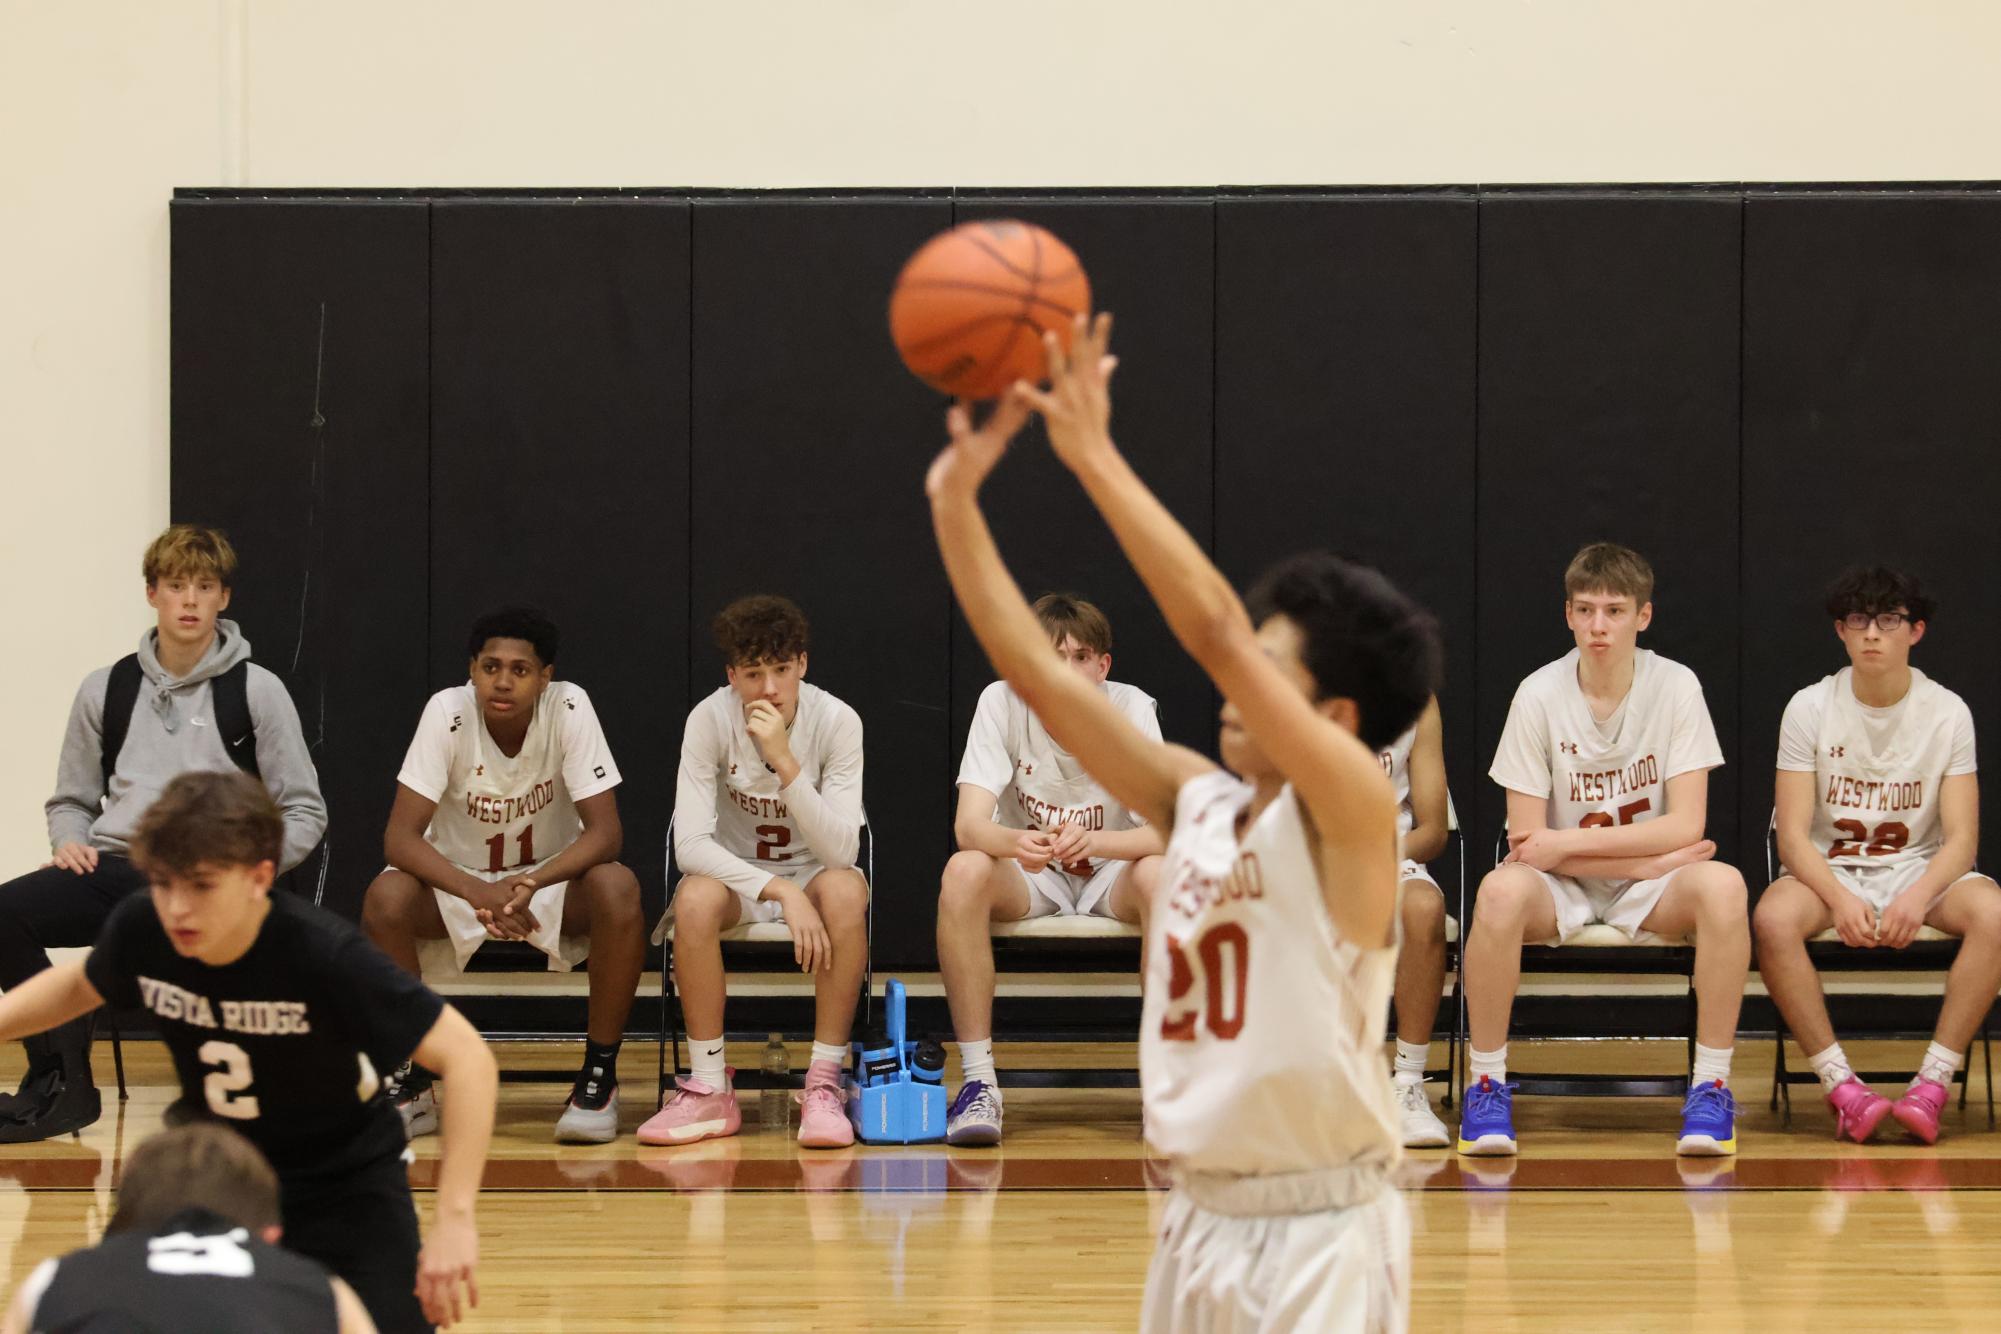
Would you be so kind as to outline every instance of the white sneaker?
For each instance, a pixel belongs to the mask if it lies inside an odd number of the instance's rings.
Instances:
[[[554,1138],[557,1143],[607,1143],[617,1138],[619,1131],[619,1104],[618,1089],[614,1085],[604,1106],[595,1110],[580,1107],[573,1097],[565,1103],[565,1109],[555,1128]]]
[[[407,1139],[412,1140],[419,1137],[438,1133],[439,1123],[435,1085],[427,1085],[407,1100],[399,1098],[395,1104],[403,1120]]]
[[[1399,1117],[1403,1145],[1407,1148],[1432,1148],[1449,1146],[1452,1141],[1448,1130],[1431,1108],[1422,1084],[1395,1082],[1393,1086]]]

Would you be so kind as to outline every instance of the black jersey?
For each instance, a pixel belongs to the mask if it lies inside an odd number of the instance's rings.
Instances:
[[[152,1331],[200,1331],[204,1334],[311,1334],[339,1329],[338,1310],[327,1272],[314,1262],[254,1239],[244,1229],[206,1211],[194,1210],[176,1216],[151,1235],[138,1232],[111,1233],[98,1245],[43,1264],[26,1282],[30,1292],[38,1291],[31,1328],[52,1333],[139,1334]]]
[[[186,1103],[221,1120],[257,1144],[285,1180],[336,1175],[405,1151],[401,1119],[382,1090],[382,1078],[406,1061],[442,1012],[443,1000],[377,950],[350,922],[282,893],[272,894],[270,910],[252,947],[237,961],[218,967],[176,953],[147,894],[131,895],[108,918],[84,967],[89,982],[112,1004],[149,1010],[173,1056]]]

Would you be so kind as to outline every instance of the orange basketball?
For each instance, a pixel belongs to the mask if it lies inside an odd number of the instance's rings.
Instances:
[[[1046,378],[1046,357],[1041,343],[1043,330],[1057,330],[1067,347],[1075,314],[1090,311],[1089,283],[1074,253],[1046,229],[1019,220],[967,222],[931,239],[912,256],[897,279],[888,305],[891,334],[904,362],[915,375],[945,394],[972,399],[995,398],[1017,379],[1039,382]]]

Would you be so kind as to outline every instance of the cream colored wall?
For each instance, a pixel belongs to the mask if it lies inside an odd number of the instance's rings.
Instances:
[[[1993,97],[2001,9],[1971,0],[1695,0],[1650,6],[1607,0],[1350,0],[1346,3],[1024,0],[978,6],[939,0],[729,0],[708,4],[510,0],[0,0],[0,563],[11,620],[10,732],[0,765],[0,871],[43,856],[41,813],[68,700],[80,675],[123,651],[146,621],[135,569],[138,550],[167,516],[167,200],[173,186],[1153,184],[1795,179],[1976,179],[2001,177],[2001,100]]]

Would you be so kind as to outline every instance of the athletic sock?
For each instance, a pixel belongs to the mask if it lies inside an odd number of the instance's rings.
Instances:
[[[587,1039],[585,1056],[573,1087],[572,1102],[581,1109],[595,1111],[605,1107],[617,1085],[617,1058],[621,1043],[600,1044]]]
[[[1728,1084],[1734,1047],[1715,1049],[1696,1043],[1692,1070],[1691,1083],[1695,1085],[1706,1085],[1718,1082]]]
[[[1963,1054],[1954,1052],[1934,1041],[1929,1044],[1914,1084],[1920,1080],[1928,1080],[1950,1088],[1954,1076],[1965,1060]]]
[[[1491,1078],[1495,1084],[1504,1084],[1508,1050],[1504,1042],[1496,1051],[1484,1052],[1469,1047],[1469,1072],[1473,1080],[1477,1081],[1483,1076]]]
[[[1853,1077],[1853,1072],[1838,1041],[1820,1052],[1808,1056],[1809,1062],[1820,1081],[1824,1093],[1829,1093],[1840,1084]]]
[[[837,1070],[844,1065],[848,1052],[844,1045],[822,1043],[816,1040],[812,1045],[811,1063],[816,1065],[822,1062],[831,1062]]]
[[[720,1036],[712,1040],[690,1039],[691,1078],[714,1091],[724,1090],[727,1082],[724,1038]]]
[[[1414,1044],[1397,1039],[1394,1063],[1394,1079],[1396,1083],[1418,1085],[1423,1083],[1429,1051],[1429,1044]]]
[[[980,1081],[993,1090],[998,1088],[993,1052],[993,1042],[992,1037],[974,1042],[962,1041],[958,1044],[962,1065],[962,1077],[964,1082]]]

